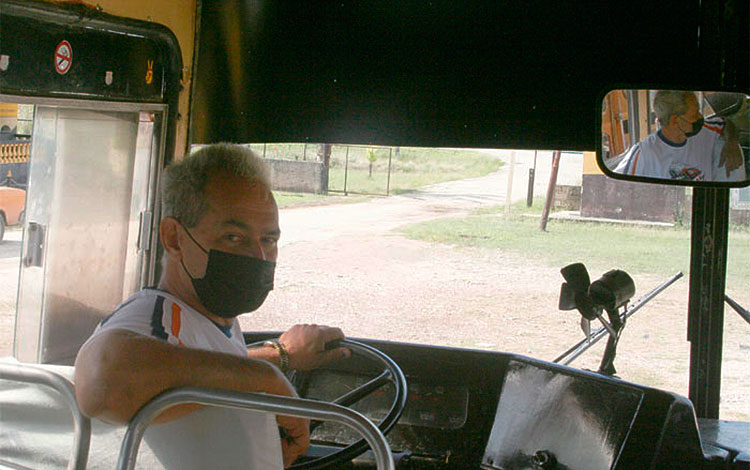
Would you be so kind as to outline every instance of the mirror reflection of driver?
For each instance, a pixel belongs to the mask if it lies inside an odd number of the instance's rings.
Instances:
[[[325,343],[345,337],[340,329],[314,325],[295,325],[277,340],[259,348],[246,348],[237,316],[258,309],[272,288],[280,234],[278,213],[263,160],[245,147],[223,144],[204,147],[166,170],[162,186],[163,204],[159,235],[164,249],[163,274],[158,287],[141,290],[131,296],[102,321],[80,351],[75,364],[75,389],[80,408],[89,416],[115,423],[127,423],[146,402],[167,389],[190,386],[295,396],[295,390],[283,374],[283,368],[307,370],[351,354],[345,347],[326,350]],[[147,431],[144,439],[165,468],[194,469],[218,468],[275,469],[290,465],[310,444],[307,419],[279,416],[246,410],[183,405],[166,410]],[[280,440],[279,427],[284,435]]]
[[[661,127],[641,142],[629,148],[614,171],[629,175],[679,180],[702,181],[740,181],[745,179],[744,159],[737,138],[736,132],[732,123],[721,118],[704,119],[700,112],[696,95],[691,91],[661,90],[654,95],[653,108]]]

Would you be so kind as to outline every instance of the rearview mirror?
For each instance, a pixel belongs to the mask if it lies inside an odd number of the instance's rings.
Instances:
[[[596,161],[604,173],[615,178],[636,181],[648,181],[689,186],[715,186],[738,187],[750,184],[750,96],[740,93],[702,91],[626,89],[610,91],[602,100],[601,137]]]

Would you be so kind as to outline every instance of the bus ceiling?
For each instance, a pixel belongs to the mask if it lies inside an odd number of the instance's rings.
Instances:
[[[180,1],[165,7],[145,1],[100,0],[101,8],[34,1],[2,0],[0,6],[3,39],[0,54],[9,65],[0,69],[0,92],[6,94],[170,103],[170,121],[184,131],[189,122],[189,138],[178,139],[177,155],[186,144],[225,141],[254,142],[326,142],[434,146],[594,150],[600,137],[601,100],[608,91],[624,87],[702,89],[749,92],[747,3],[740,0],[601,2],[485,2],[470,4],[442,1],[405,3],[390,1],[362,4],[346,2]],[[73,45],[73,62],[64,74],[51,65],[62,40]],[[166,21],[168,28],[146,21],[118,18],[108,13]]]
[[[605,93],[626,83],[662,88],[748,91],[748,56],[747,1],[725,1],[547,2],[397,2],[232,2],[201,1],[198,48],[193,82],[192,141],[197,143],[221,141],[260,142],[330,142],[428,146],[594,150],[600,135],[601,103]]]

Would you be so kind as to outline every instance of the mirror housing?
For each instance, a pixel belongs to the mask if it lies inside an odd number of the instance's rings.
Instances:
[[[740,187],[750,185],[750,97],[742,93],[710,91],[631,89],[618,89],[607,93],[602,100],[597,156],[597,165],[608,176],[623,180],[687,186]]]

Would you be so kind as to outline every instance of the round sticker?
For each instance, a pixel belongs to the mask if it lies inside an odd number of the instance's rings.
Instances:
[[[72,48],[69,42],[64,40],[57,45],[55,52],[55,67],[56,71],[60,74],[64,74],[68,72],[72,63]]]

